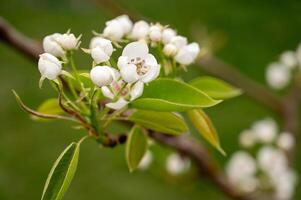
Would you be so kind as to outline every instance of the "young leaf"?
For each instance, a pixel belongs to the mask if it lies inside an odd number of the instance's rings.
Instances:
[[[183,119],[179,116],[173,113],[165,112],[161,112],[142,110],[138,110],[131,114],[127,119],[138,124],[146,128],[152,129],[152,130],[168,134],[175,135],[179,135],[184,133],[188,131],[188,128],[186,124]]]
[[[190,83],[190,84],[209,95],[211,97],[215,99],[227,99],[235,97],[241,94],[242,92],[240,89],[236,88],[224,81],[213,77],[208,76],[204,76],[193,80]]]
[[[132,172],[138,167],[140,162],[144,155],[147,149],[147,145],[148,145],[147,141],[147,137],[143,130],[140,126],[136,125],[131,129],[131,130],[128,136],[128,139],[126,145],[126,158],[127,162],[130,172]]]
[[[154,81],[145,86],[143,94],[141,97],[131,103],[132,107],[140,109],[160,111],[185,111],[190,110],[196,108],[208,107],[213,106],[222,101],[219,100],[215,100],[196,88],[190,85],[183,82],[172,79],[162,78]]]
[[[64,112],[59,105],[58,99],[54,98],[50,98],[52,99],[48,99],[45,101],[38,107],[37,112],[46,114],[59,115],[64,113]],[[35,120],[39,120],[43,119],[43,122],[45,119],[38,117],[34,115],[32,115],[31,118]]]
[[[79,143],[75,143],[73,142],[64,150],[55,162],[49,174],[45,184],[41,200],[60,200],[62,199],[70,184],[72,180],[76,170],[78,161],[79,154],[80,142]]]
[[[204,111],[200,109],[195,109],[187,112],[188,115],[191,121],[200,134],[212,145],[220,152],[224,155],[225,155],[225,153],[223,149],[221,148],[218,135],[214,126],[210,119]]]

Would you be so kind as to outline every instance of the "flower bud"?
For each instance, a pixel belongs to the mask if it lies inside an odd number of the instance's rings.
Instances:
[[[161,41],[162,35],[162,31],[163,27],[159,24],[154,24],[156,25],[152,25],[149,30],[149,37],[151,41],[156,42],[157,42]]]
[[[138,40],[141,39],[145,39],[149,32],[149,24],[146,22],[142,20],[137,22],[136,22],[133,27],[131,34],[131,38],[134,39]]]
[[[90,43],[90,49],[92,49],[96,47],[100,47],[104,52],[104,53],[108,55],[106,56],[111,56],[113,52],[114,48],[113,50],[112,42],[110,40],[100,37],[96,37],[92,38],[92,39]]]
[[[282,89],[288,85],[290,81],[291,77],[291,74],[289,69],[283,65],[279,63],[273,63],[269,65],[266,72],[266,77],[267,81],[270,86],[271,87],[275,89]]]
[[[99,87],[110,85],[115,79],[115,76],[114,69],[108,66],[95,66],[90,72],[90,77],[93,83]]]
[[[78,40],[75,36],[74,34],[70,33],[67,33],[63,34],[59,37],[58,37],[57,41],[61,46],[63,49],[68,50],[76,49],[78,44]]]
[[[178,50],[187,45],[187,38],[182,36],[176,36],[172,38],[171,37],[170,43],[171,43],[176,46],[176,47]]]
[[[177,50],[176,46],[172,44],[166,44],[163,49],[163,53],[167,56],[174,56],[176,54]]]
[[[192,43],[180,49],[175,58],[177,62],[184,65],[188,65],[192,63],[197,57],[199,53],[200,49],[198,44],[196,43]]]
[[[108,61],[110,58],[103,50],[103,49],[97,46],[98,47],[96,47],[92,49],[91,50],[91,56],[96,63],[97,64]]]
[[[38,63],[38,68],[42,76],[52,80],[56,79],[57,77],[61,72],[62,66],[60,61],[54,56],[48,53],[43,53],[42,55],[41,53]]]
[[[166,44],[172,41],[171,40],[171,39],[176,36],[176,31],[170,28],[167,28],[163,30],[162,35],[162,40],[164,44]]]
[[[112,40],[117,41],[121,40],[124,35],[124,31],[123,28],[118,21],[119,20],[114,19],[113,20],[106,22],[106,26],[103,32],[103,35],[106,37],[111,39]]]
[[[46,53],[49,53],[57,57],[63,57],[65,53],[64,49],[62,47],[58,42],[59,39],[62,35],[58,33],[54,33],[54,34],[46,36],[43,40],[43,48]]]
[[[123,30],[124,34],[128,34],[131,31],[133,24],[132,22],[127,15],[120,15],[122,16],[118,16],[116,19],[119,23]]]

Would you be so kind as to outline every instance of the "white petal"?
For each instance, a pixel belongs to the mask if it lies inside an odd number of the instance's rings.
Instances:
[[[147,44],[145,42],[139,41],[138,42],[134,42],[130,43],[123,49],[122,56],[127,56],[129,59],[130,61],[132,58],[136,58],[139,57],[143,59],[148,53],[149,50]]]
[[[96,63],[97,64],[108,61],[110,58],[103,50],[103,49],[97,46],[98,47],[96,47],[92,49],[91,50],[91,56],[94,60]]]
[[[176,36],[171,39],[171,43],[173,44],[179,49],[185,46],[186,44],[187,46],[187,38],[182,36]]]
[[[139,39],[143,39],[148,35],[149,31],[149,24],[146,22],[142,20],[137,22],[136,22],[133,27],[131,35],[131,38],[139,40]]]
[[[107,66],[95,66],[90,72],[90,77],[93,83],[99,87],[105,86],[111,84],[114,79],[113,74],[112,68]]]
[[[124,35],[124,32],[118,21],[114,19],[114,20],[109,21],[105,24],[107,25],[104,30],[103,33],[104,36],[116,41],[117,41],[121,40]]]
[[[96,47],[98,47],[102,48],[103,51],[109,56],[111,56],[113,52],[114,48],[113,50],[112,42],[110,40],[100,37],[96,37],[92,38],[92,39],[90,43],[89,48],[92,49]]]
[[[118,21],[122,28],[125,34],[129,33],[131,31],[133,24],[129,17],[126,15],[122,15],[116,18],[117,22]]]
[[[51,63],[50,63],[47,68],[44,74],[43,75],[50,80],[52,80],[56,79],[61,72],[61,70],[57,68],[57,66]]]
[[[141,96],[143,92],[144,84],[143,82],[139,81],[137,83],[136,82],[132,88],[131,87],[130,96],[131,96],[130,101],[132,101],[137,98]]]
[[[189,52],[187,48],[183,47],[185,48],[180,49],[180,51],[176,54],[175,59],[177,62],[183,65],[187,65],[191,64],[194,60],[194,59],[193,55]]]
[[[168,44],[171,40],[172,38],[176,36],[176,31],[170,28],[166,28],[168,29],[163,30],[162,36],[162,40],[164,44]]]
[[[197,57],[200,51],[200,48],[198,44],[194,42],[195,43],[192,43],[186,46],[185,49],[186,47],[188,51],[189,51],[193,58],[194,59]]]
[[[65,53],[65,52],[61,46],[59,44],[56,39],[57,38],[61,37],[61,34],[56,33],[51,35],[46,36],[43,40],[43,48],[46,53],[49,53],[55,56],[59,57],[63,57]]]
[[[125,100],[123,99],[125,98],[119,98],[116,102],[112,103],[107,103],[106,106],[112,109],[117,110],[118,110],[122,108],[128,104],[129,102]]]
[[[125,82],[132,83],[138,80],[139,77],[137,73],[137,69],[136,65],[132,64],[130,64],[126,66],[121,69],[120,72],[122,77]]]
[[[150,65],[151,66],[158,65],[156,58],[151,54],[147,54],[147,56],[145,58],[145,63],[148,67]]]
[[[111,91],[107,86],[103,86],[102,88],[101,86],[101,90],[104,96],[110,99],[113,99],[114,97],[114,95]]]
[[[74,34],[66,33],[64,34],[63,34],[59,37],[57,39],[58,43],[66,50],[76,49],[75,48],[77,47],[78,41]]]
[[[120,56],[118,59],[117,65],[119,69],[121,69],[126,66],[128,65],[128,57],[126,56]]]
[[[166,44],[163,49],[163,53],[168,56],[174,56],[176,54],[177,50],[176,46],[170,43],[171,44]]]
[[[275,89],[282,89],[288,85],[290,81],[291,77],[291,73],[289,69],[283,65],[278,63],[273,63],[269,65],[266,72],[266,77],[267,81],[270,86],[271,87]]]
[[[53,63],[59,66],[61,66],[61,61],[57,58],[51,54],[47,53],[44,53],[39,56],[39,57],[44,59],[47,60],[48,60]]]
[[[154,80],[159,76],[160,72],[160,70],[161,66],[159,65],[153,65],[155,66],[150,66],[150,68],[148,72],[142,77],[141,76],[141,81],[145,83],[146,83],[150,82]]]

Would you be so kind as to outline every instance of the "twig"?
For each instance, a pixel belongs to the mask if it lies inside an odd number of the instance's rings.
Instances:
[[[160,143],[168,146],[182,153],[191,158],[196,162],[200,172],[205,173],[208,178],[222,191],[228,196],[234,199],[241,200],[247,200],[254,199],[249,196],[244,195],[244,196],[239,195],[234,188],[229,185],[221,171],[214,164],[213,160],[205,149],[198,143],[193,140],[183,136],[181,137],[168,136],[158,133],[151,133],[150,136]],[[35,62],[42,49],[37,45],[31,45],[27,37],[18,32],[2,19],[0,28],[1,32],[0,39],[7,41],[8,44],[17,49],[22,53],[29,56]],[[221,70],[219,73],[219,77],[223,78],[220,74],[224,73],[228,74],[224,78],[227,82],[228,80],[231,84],[235,83],[241,88],[245,90],[254,90],[258,89],[257,84],[249,81],[249,79],[245,79],[244,76],[240,76],[238,72],[234,72],[234,75],[228,73],[232,71],[224,70],[224,71],[220,69],[227,68],[227,65],[220,68],[215,68],[215,70]],[[265,105],[272,104],[271,108],[280,113],[282,109],[278,109],[278,105],[280,108],[282,104],[272,95],[264,89],[259,89],[259,94],[256,92],[248,92],[247,94]],[[208,69],[209,73],[212,67],[213,69],[215,64],[220,64],[221,62],[211,58],[205,62],[199,62],[200,65],[207,66],[202,69]],[[261,97],[257,97],[254,95],[264,95],[267,99]],[[218,74],[217,72],[211,71],[212,75],[214,73]],[[244,82],[241,85],[239,81]],[[123,137],[122,141],[124,142],[125,138]],[[26,40],[22,39],[26,37]],[[245,88],[241,87],[245,85]]]
[[[19,32],[4,19],[5,18],[0,17],[0,39],[16,49],[21,53],[25,55],[31,59],[38,59],[39,55],[42,51],[42,45],[38,43],[27,37]]]

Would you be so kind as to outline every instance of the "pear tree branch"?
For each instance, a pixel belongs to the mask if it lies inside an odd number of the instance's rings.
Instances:
[[[225,194],[234,199],[241,200],[252,200],[247,196],[241,196],[237,193],[235,189],[231,187],[224,176],[221,171],[217,169],[214,164],[210,155],[201,145],[189,138],[185,137],[174,137],[170,136],[168,137],[162,134],[158,133],[150,133],[151,137],[160,143],[170,147],[178,151],[183,153],[187,156],[195,160],[201,173],[205,173],[207,177],[220,188]],[[38,58],[38,56],[42,51],[41,46],[36,43],[32,40],[20,33],[2,18],[1,17],[0,24],[0,40],[4,41],[9,45],[17,50],[21,53],[27,56],[33,61],[36,62]],[[122,144],[126,138],[122,137]]]

